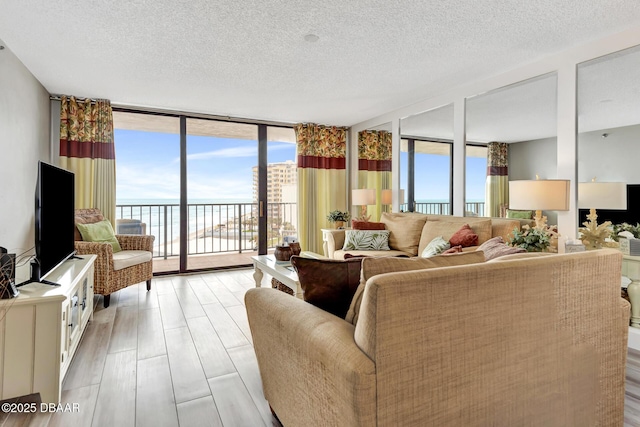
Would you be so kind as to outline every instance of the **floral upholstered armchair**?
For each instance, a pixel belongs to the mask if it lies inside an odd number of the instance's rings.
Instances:
[[[77,209],[75,215],[76,228],[75,241],[75,247],[77,255],[93,254],[98,255],[95,264],[94,293],[104,295],[104,308],[109,306],[111,293],[146,280],[147,290],[151,289],[152,269],[152,259],[154,236],[140,235],[114,235],[121,249],[120,251],[114,251],[114,246],[110,243],[90,241],[84,241],[77,224],[87,225],[99,223],[105,219],[99,209]]]

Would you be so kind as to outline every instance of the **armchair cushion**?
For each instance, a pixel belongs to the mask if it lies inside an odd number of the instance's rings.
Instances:
[[[124,250],[113,254],[113,267],[114,271],[120,270],[135,265],[151,261],[152,257],[151,252],[147,251],[137,250]]]
[[[107,243],[111,244],[114,254],[122,250],[118,241],[116,238],[115,234],[110,222],[106,220],[103,220],[95,223],[86,223],[88,224],[77,223],[76,225],[82,237],[83,241],[103,243]]]

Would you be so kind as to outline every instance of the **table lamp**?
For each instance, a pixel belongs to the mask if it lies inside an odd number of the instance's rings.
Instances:
[[[521,210],[535,210],[536,212],[534,219],[536,228],[543,229],[546,225],[546,216],[542,216],[542,210],[557,211],[565,211],[569,210],[569,192],[570,180],[537,180],[518,180],[509,182],[509,208]]]
[[[367,214],[367,205],[372,205],[376,203],[376,193],[375,189],[352,189],[352,205],[361,205],[361,216],[356,219],[363,221],[368,221],[370,217]]]
[[[381,203],[385,205],[392,205],[393,201],[393,190],[391,189],[383,189],[381,192]],[[403,204],[404,202],[404,189],[400,189],[400,200],[399,204]]]

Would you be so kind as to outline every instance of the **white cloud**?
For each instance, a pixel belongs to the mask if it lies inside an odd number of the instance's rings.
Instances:
[[[251,157],[257,158],[258,154],[258,149],[257,144],[255,146],[235,147],[225,148],[206,152],[190,154],[187,155],[187,160],[203,160],[213,158],[228,158]],[[271,151],[273,150],[290,149],[290,144],[274,144],[270,144],[268,149]],[[174,159],[174,162],[179,162],[179,157]]]

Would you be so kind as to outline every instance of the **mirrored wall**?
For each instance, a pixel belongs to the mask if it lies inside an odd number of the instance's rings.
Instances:
[[[551,179],[557,178],[557,77],[555,72],[468,98],[466,104],[466,198],[465,215],[470,216],[504,216],[509,207],[508,180]],[[551,225],[556,223],[556,214],[552,212],[545,212]]]
[[[431,110],[401,119],[400,125],[401,137],[400,155],[401,189],[405,189],[407,203],[400,206],[404,210],[432,214],[451,215],[453,211],[452,206],[452,178],[453,164],[452,160],[453,140],[453,103],[443,107]]]
[[[578,64],[578,181],[582,183],[594,180],[598,182],[621,182],[627,184],[627,209],[612,209],[603,202],[598,206],[586,205],[578,192],[579,219],[578,223],[585,221],[589,208],[597,208],[598,222],[611,221],[615,224],[626,222],[634,225],[640,222],[640,168],[637,163],[640,152],[640,70],[640,47],[635,47]]]

